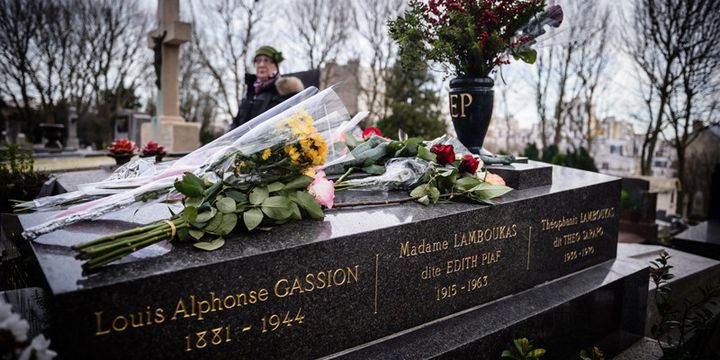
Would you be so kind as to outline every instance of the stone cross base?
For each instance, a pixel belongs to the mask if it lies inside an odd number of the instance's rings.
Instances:
[[[157,129],[158,136],[153,137],[153,123],[144,123],[141,127],[141,143],[145,145],[148,141],[152,140],[165,147],[166,151],[171,154],[176,153],[188,153],[200,147],[200,142],[199,138],[201,125],[198,123],[186,123],[181,117],[173,116],[160,116],[160,120]]]

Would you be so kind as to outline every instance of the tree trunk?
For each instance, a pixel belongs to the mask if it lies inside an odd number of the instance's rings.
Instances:
[[[676,212],[685,218],[687,218],[688,211],[685,206],[684,196],[686,195],[685,186],[687,184],[687,180],[685,177],[685,148],[682,146],[677,146],[676,149],[678,158],[677,177],[680,181],[680,187],[678,191],[678,194],[676,206]],[[689,200],[689,204],[693,203]],[[691,196],[693,194],[688,194]]]

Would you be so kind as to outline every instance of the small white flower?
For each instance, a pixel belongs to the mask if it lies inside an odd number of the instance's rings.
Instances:
[[[6,329],[12,333],[15,338],[17,342],[23,342],[27,340],[27,333],[29,329],[29,323],[25,320],[20,318],[19,314],[11,314],[10,316],[0,322],[0,329]]]
[[[33,358],[37,360],[52,360],[57,354],[56,352],[49,349],[50,343],[51,341],[45,338],[44,335],[40,334],[33,339],[31,343],[28,347],[24,349],[19,358],[19,360],[29,360]],[[33,353],[36,356],[32,357]]]

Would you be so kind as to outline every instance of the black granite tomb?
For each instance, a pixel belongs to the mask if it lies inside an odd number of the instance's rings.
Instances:
[[[497,200],[494,206],[460,203],[440,204],[428,207],[413,204],[328,211],[325,220],[288,223],[269,232],[239,233],[227,240],[224,249],[205,253],[181,244],[168,252],[159,245],[141,255],[146,258],[114,265],[94,273],[84,273],[70,246],[103,235],[155,221],[167,210],[163,204],[136,212],[133,207],[92,222],[79,223],[26,243],[18,237],[21,230],[47,219],[47,212],[4,218],[5,233],[16,242],[20,250],[36,259],[49,295],[52,346],[65,358],[255,358],[278,357],[308,358],[329,355],[440,319],[610,260],[615,257],[619,216],[620,180],[610,176],[553,166],[553,184],[514,191]]]

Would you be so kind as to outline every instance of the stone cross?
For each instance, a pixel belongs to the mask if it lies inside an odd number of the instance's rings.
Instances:
[[[156,63],[159,59],[157,72],[160,78],[160,93],[157,103],[157,118],[152,123],[142,124],[141,137],[143,144],[150,140],[154,140],[164,146],[171,153],[187,153],[199,147],[199,124],[193,123],[186,123],[180,115],[178,102],[179,48],[181,44],[191,40],[191,24],[179,20],[179,0],[158,0],[157,18],[158,22],[158,28],[148,33],[148,47],[160,52],[156,57]]]

